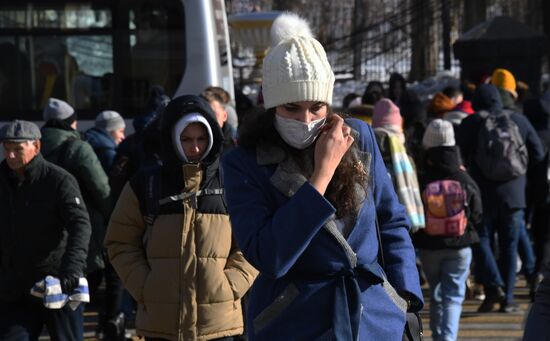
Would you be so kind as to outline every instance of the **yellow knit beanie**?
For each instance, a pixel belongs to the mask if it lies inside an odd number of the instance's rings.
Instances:
[[[511,72],[505,69],[496,69],[493,73],[491,79],[491,83],[495,86],[503,89],[509,92],[517,99],[516,85],[516,81],[514,77]]]

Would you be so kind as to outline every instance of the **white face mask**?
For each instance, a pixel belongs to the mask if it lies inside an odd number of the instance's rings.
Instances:
[[[283,140],[289,145],[300,150],[305,149],[313,143],[320,132],[321,128],[325,122],[327,118],[312,121],[308,124],[297,120],[282,117],[276,114],[275,115],[275,127]]]

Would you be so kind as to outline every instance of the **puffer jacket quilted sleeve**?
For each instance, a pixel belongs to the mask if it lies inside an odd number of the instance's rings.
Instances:
[[[226,263],[225,274],[233,291],[235,300],[242,298],[252,285],[258,273],[258,271],[247,262],[242,252],[238,247],[235,239],[233,236],[231,251]]]
[[[145,281],[150,270],[143,248],[143,237],[146,228],[146,224],[140,212],[138,200],[130,185],[126,184],[117,203],[108,227],[105,242],[110,260],[122,281],[124,286],[138,302],[143,302],[143,289]]]

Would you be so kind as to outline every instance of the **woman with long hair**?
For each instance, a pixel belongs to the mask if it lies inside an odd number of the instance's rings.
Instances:
[[[246,258],[261,272],[250,292],[248,318],[248,338],[255,340],[401,340],[407,311],[419,311],[423,304],[415,262],[415,257],[408,231],[410,225],[405,210],[398,200],[377,147],[372,129],[360,120],[346,119],[331,111],[334,75],[321,44],[313,38],[306,23],[296,15],[282,14],[274,23],[272,29],[272,46],[263,64],[263,95],[266,112],[243,131],[237,148],[225,157],[223,164],[228,209],[237,241]],[[378,223],[385,267],[379,265]]]

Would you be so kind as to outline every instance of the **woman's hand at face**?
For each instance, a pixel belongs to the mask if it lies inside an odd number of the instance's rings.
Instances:
[[[315,188],[323,195],[339,164],[342,158],[354,142],[354,138],[351,135],[351,128],[344,124],[344,119],[337,115],[331,115],[324,126],[316,142],[314,156],[315,160],[313,176],[309,180]]]

